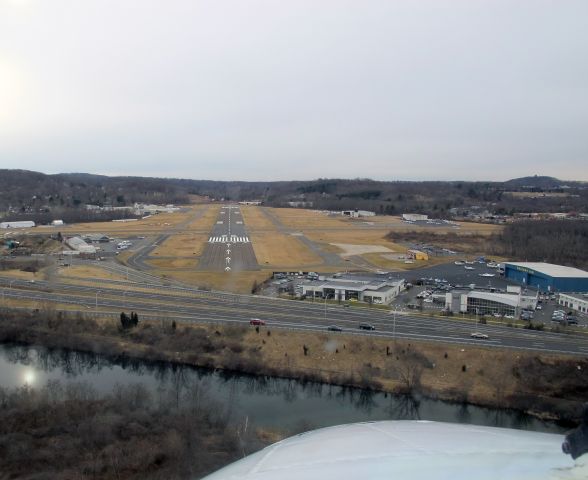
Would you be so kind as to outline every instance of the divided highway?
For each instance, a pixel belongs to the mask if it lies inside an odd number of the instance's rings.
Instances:
[[[406,339],[432,341],[468,345],[474,344],[484,346],[531,350],[577,355],[588,355],[588,336],[540,332],[499,326],[475,325],[464,321],[364,308],[344,308],[338,305],[287,300],[255,296],[203,291],[177,287],[170,287],[95,280],[100,286],[84,286],[61,283],[29,282],[0,277],[1,300],[13,298],[77,305],[89,312],[96,308],[116,312],[132,310],[161,317],[172,318],[198,322],[222,322],[248,324],[252,317],[263,319],[269,328],[279,328],[314,331],[327,331],[328,326],[335,325],[342,328],[344,333]],[[489,340],[475,340],[469,336],[475,331],[488,334]],[[360,323],[369,323],[377,329],[371,332],[357,329]]]

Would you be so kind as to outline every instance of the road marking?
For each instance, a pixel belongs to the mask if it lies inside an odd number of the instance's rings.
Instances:
[[[246,236],[242,236],[232,235],[230,233],[227,235],[209,237],[208,243],[226,243],[229,247],[231,242],[233,244],[244,243],[250,243],[250,239]]]

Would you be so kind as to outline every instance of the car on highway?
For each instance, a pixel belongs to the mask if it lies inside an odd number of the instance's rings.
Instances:
[[[262,320],[258,318],[252,318],[249,323],[250,323],[250,325],[258,326],[262,326],[266,325],[265,321]]]
[[[371,331],[376,330],[375,326],[365,323],[361,323],[358,328],[362,330],[369,330]]]
[[[486,334],[479,332],[475,332],[470,335],[472,338],[479,339],[489,339],[489,336]]]
[[[337,332],[341,332],[344,330],[341,327],[334,325],[327,327],[327,330]]]

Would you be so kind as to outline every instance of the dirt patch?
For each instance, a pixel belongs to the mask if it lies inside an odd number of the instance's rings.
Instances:
[[[385,246],[377,245],[365,245],[351,244],[333,243],[331,244],[341,249],[342,253],[339,254],[343,257],[358,255],[362,255],[368,253],[385,253],[392,252],[394,251]]]

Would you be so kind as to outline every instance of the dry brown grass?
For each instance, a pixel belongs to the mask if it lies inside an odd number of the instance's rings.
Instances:
[[[268,207],[248,206],[241,206],[240,210],[242,215],[245,226],[249,231],[264,230],[274,230],[276,229],[274,225],[263,212],[261,209]]]
[[[199,210],[206,209],[203,215],[198,219],[189,223],[186,230],[190,232],[200,232],[208,234],[212,228],[218,216],[221,206],[222,205],[203,205],[196,207]]]
[[[307,265],[317,265],[323,263],[321,258],[310,250],[294,236],[275,233],[270,234],[251,234],[252,245],[256,255],[259,264],[265,266],[301,267]]]
[[[187,220],[193,213],[191,209],[189,212],[179,213],[181,212],[159,214],[145,219],[127,222],[104,222],[82,223],[67,225],[59,228],[63,235],[70,235],[73,233],[95,233],[97,232],[120,237],[125,237],[138,234],[151,234],[163,232]]]
[[[501,404],[508,395],[522,393],[520,382],[513,374],[513,365],[525,359],[535,358],[537,353],[517,352],[473,346],[446,345],[438,343],[395,341],[391,339],[384,339],[327,333],[308,333],[273,330],[268,338],[262,328],[260,335],[251,330],[245,339],[247,345],[258,346],[262,363],[291,371],[318,372],[326,378],[337,374],[353,375],[358,378],[365,374],[366,365],[371,365],[372,379],[380,384],[384,390],[393,391],[401,386],[392,373],[402,360],[404,354],[415,351],[423,355],[435,367],[422,369],[421,383],[424,391],[438,393],[441,397],[490,404]],[[553,361],[570,361],[568,356],[544,355]],[[303,345],[307,346],[309,354],[304,356]],[[391,355],[386,355],[386,347],[391,348]],[[271,323],[266,329],[271,329]]]
[[[301,229],[312,227],[313,228],[345,227],[348,222],[346,219],[341,216],[331,216],[319,211],[291,208],[272,208],[271,210],[273,214],[277,216],[284,225],[290,228]]]
[[[30,280],[38,278],[38,274],[36,274],[32,272],[27,272],[19,270],[5,270],[0,272],[0,275],[4,277],[11,277],[11,278]]]
[[[260,283],[271,277],[272,272],[268,271],[219,272],[181,271],[167,270],[161,269],[152,273],[168,278],[175,279],[202,288],[209,288],[213,290],[225,291],[235,293],[251,293],[251,288],[254,281]]]
[[[151,256],[174,256],[183,257],[193,255],[201,255],[208,240],[208,235],[191,233],[179,233],[169,237],[165,242],[152,251]]]
[[[117,280],[126,280],[126,276],[110,272],[96,266],[87,265],[71,265],[73,266],[60,268],[58,272],[61,277],[71,277],[94,278]]]
[[[406,248],[392,242],[384,237],[390,231],[386,229],[351,229],[345,229],[333,231],[327,230],[314,230],[304,231],[305,236],[315,242],[347,244],[368,245],[378,245],[386,247],[395,252],[405,252]]]
[[[177,258],[164,258],[166,259],[150,258],[147,263],[158,269],[162,270],[166,270],[178,268],[193,268],[195,269],[198,265],[198,259],[175,257]]]
[[[361,256],[372,264],[383,269],[400,271],[410,270],[437,265],[454,261],[452,257],[431,257],[427,260],[416,260],[412,263],[407,264],[404,260],[394,260],[384,257],[385,254],[373,253],[375,254],[365,254]]]
[[[474,234],[489,235],[501,233],[504,227],[500,225],[479,223],[469,222],[457,222],[461,229],[451,229],[448,231],[452,231],[460,235]]]

